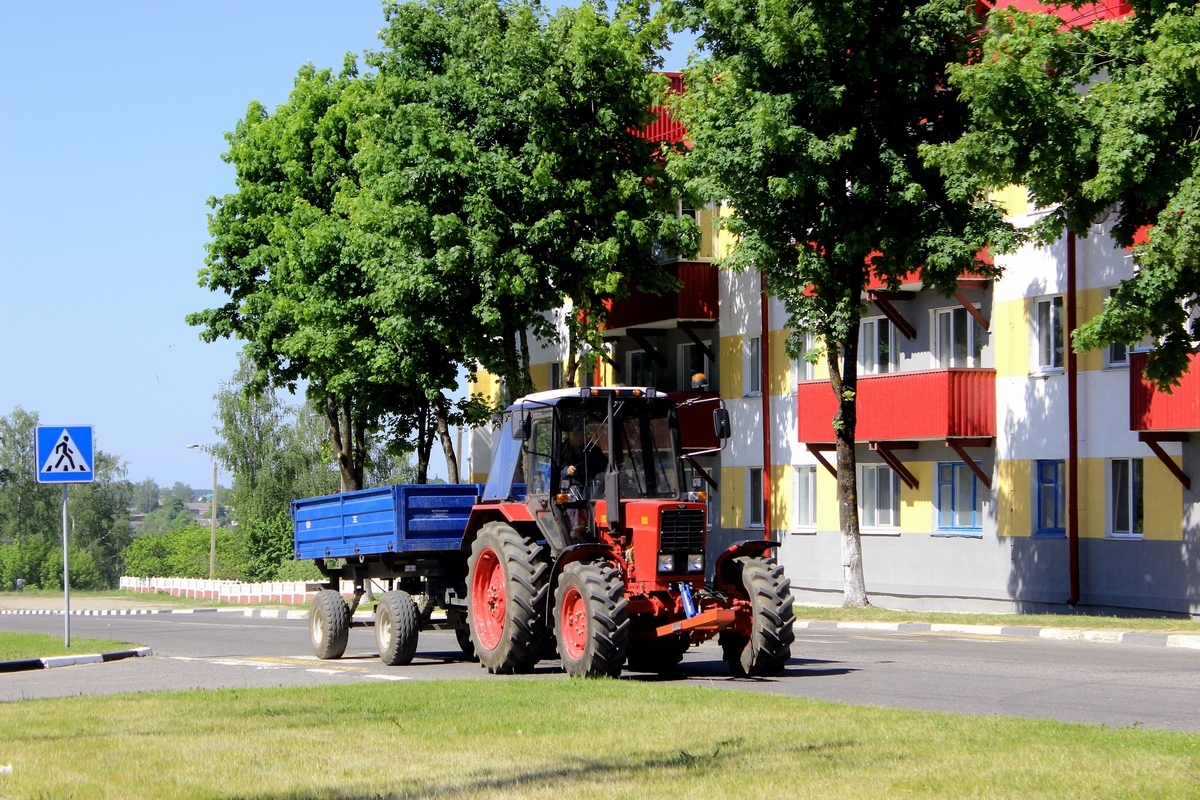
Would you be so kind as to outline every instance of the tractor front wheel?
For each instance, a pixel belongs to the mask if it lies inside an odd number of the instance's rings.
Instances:
[[[569,564],[563,569],[555,595],[557,648],[563,667],[570,676],[580,677],[619,676],[629,644],[630,632],[627,601],[624,595],[624,585],[618,570],[611,562],[604,560],[586,560]]]
[[[731,675],[739,677],[748,675],[761,676],[775,675],[782,671],[790,657],[794,635],[793,628],[795,619],[789,581],[773,557],[739,557],[734,561],[740,570],[742,585],[752,606],[752,630],[749,638],[729,630],[723,632],[718,639]]]
[[[508,524],[493,522],[484,526],[473,543],[471,556],[468,561],[467,604],[471,643],[480,663],[492,673],[526,672],[535,665],[543,649],[548,633],[543,615],[548,589],[548,564],[542,556],[542,546],[522,536]]]

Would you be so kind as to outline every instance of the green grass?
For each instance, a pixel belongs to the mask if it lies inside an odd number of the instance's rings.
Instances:
[[[799,698],[631,681],[483,680],[89,697],[6,703],[0,718],[0,766],[12,764],[11,774],[0,774],[0,796],[28,798],[112,798],[136,796],[163,798],[255,798],[279,800],[341,800],[351,798],[749,798],[838,798],[945,797],[1015,798],[1200,797],[1200,735],[855,707]]]
[[[64,647],[63,637],[40,634],[5,632],[0,631],[0,661],[8,661],[50,657],[55,656],[89,654],[126,650],[139,646],[111,639],[83,638],[71,637],[71,648]]]
[[[876,607],[863,608],[812,606],[795,606],[797,620],[838,621],[922,622],[926,623],[1021,626],[1118,630],[1139,630],[1190,633],[1200,633],[1200,619],[1149,617],[1121,617],[1084,614],[994,614],[904,611],[889,610]]]

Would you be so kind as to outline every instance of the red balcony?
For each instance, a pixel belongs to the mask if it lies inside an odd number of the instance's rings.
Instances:
[[[996,436],[995,373],[993,369],[954,369],[907,372],[859,377],[856,441],[897,441],[992,437]],[[835,438],[832,420],[838,408],[829,381],[809,381],[798,384],[798,421],[799,441],[809,443],[833,442]]]
[[[1147,359],[1147,353],[1131,353],[1130,358],[1130,430],[1142,432],[1173,431],[1200,431],[1200,355],[1193,355],[1188,372],[1184,374],[1180,383],[1169,394],[1158,390],[1142,376]]]
[[[686,451],[719,448],[721,443],[716,436],[713,420],[713,411],[719,405],[716,401],[719,396],[719,392],[683,391],[667,393],[669,397],[677,404],[696,398],[713,400],[710,402],[703,402],[688,406],[680,405],[678,412],[681,446]]]
[[[635,289],[626,297],[612,302],[607,318],[606,327],[610,332],[632,327],[646,326],[671,320],[712,321],[718,319],[718,295],[717,268],[711,264],[701,263],[680,262],[663,266],[669,274],[681,281],[682,285],[678,290],[658,295],[648,293]]]

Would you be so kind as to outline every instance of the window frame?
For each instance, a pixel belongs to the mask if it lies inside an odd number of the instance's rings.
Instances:
[[[762,352],[760,336],[748,336],[746,341],[747,351],[746,362],[747,366],[746,381],[746,391],[745,396],[750,397],[762,396]]]
[[[1033,461],[1033,470],[1034,514],[1032,536],[1039,538],[1065,538],[1067,521],[1066,498],[1066,462],[1062,459],[1041,459]],[[1054,498],[1053,516],[1057,525],[1043,528],[1043,487],[1049,487]],[[1042,467],[1053,467],[1054,475],[1051,481],[1043,480]]]
[[[988,333],[973,315],[960,305],[949,307],[933,309],[933,332],[935,361],[941,369],[958,368],[980,368],[983,362],[983,350],[987,344]],[[965,363],[955,363],[955,325],[956,315],[960,315],[966,325],[966,335],[967,339]],[[943,345],[942,320],[943,316],[948,317],[950,341],[948,345],[949,360],[942,357]],[[972,304],[978,310],[979,304]]]
[[[973,470],[964,461],[943,461],[934,463],[935,475],[933,480],[935,521],[934,535],[947,536],[967,536],[978,538],[983,536],[983,496],[980,490],[981,482]],[[960,479],[970,480],[971,496],[971,523],[967,525],[954,524],[953,519],[959,514],[957,504],[960,498]],[[943,514],[946,513],[943,501],[943,490],[948,486],[951,506],[948,512],[952,520],[950,524],[943,524]],[[950,481],[944,479],[945,470],[950,470]]]
[[[793,373],[793,384],[815,380],[815,364],[808,361],[805,357],[815,349],[815,336],[813,332],[809,332],[804,335],[800,357],[792,361]]]
[[[899,372],[900,354],[898,332],[895,325],[885,316],[863,318],[859,322],[859,348],[858,357],[859,375],[879,375]],[[888,333],[888,357],[885,369],[881,369],[879,343],[880,337],[878,325],[886,325]],[[867,337],[866,331],[869,325],[875,333]],[[871,362],[866,361],[867,353],[871,353]],[[869,349],[866,342],[870,343]]]
[[[816,506],[816,465],[794,465],[793,480],[793,500],[792,531],[797,532],[812,532],[817,529]]]
[[[901,531],[901,491],[899,475],[886,464],[858,464],[858,509],[860,525],[860,532],[869,534],[898,535]],[[869,524],[865,522],[867,515],[865,502],[868,496],[867,487],[873,487],[872,504],[877,514],[879,507],[878,496],[879,474],[885,471],[891,476],[890,482],[893,501],[888,511],[892,521],[886,524],[873,523]],[[868,471],[876,473],[873,481],[867,481],[864,477]]]
[[[629,350],[626,357],[627,373],[628,378],[626,385],[658,388],[659,377],[657,373],[657,369],[653,359],[644,349]],[[634,381],[635,375],[642,375],[648,369],[652,381]],[[642,370],[635,370],[634,363],[635,357],[641,355]]]
[[[1058,374],[1064,372],[1066,357],[1065,324],[1065,298],[1060,294],[1037,299],[1034,304],[1033,326],[1034,330],[1034,372],[1038,374]],[[1047,322],[1050,331],[1044,333],[1042,307],[1047,307]],[[1050,350],[1048,363],[1044,363],[1043,358],[1048,343]],[[1045,337],[1049,337],[1049,342],[1044,341]]]
[[[1107,534],[1110,539],[1139,541],[1145,538],[1145,480],[1144,459],[1135,457],[1107,458],[1106,481]],[[1124,510],[1129,524],[1129,531],[1117,531],[1118,501],[1119,503],[1116,469],[1119,464],[1128,464],[1128,470],[1124,502],[1126,506]],[[1138,526],[1142,530],[1135,530]]]
[[[762,467],[747,467],[747,498],[746,507],[747,511],[746,528],[760,530],[765,528],[765,508],[763,490],[764,471]],[[755,485],[757,481],[757,492]]]
[[[708,391],[713,391],[712,361],[699,345],[691,341],[678,344],[677,350],[677,372],[678,384],[681,391],[692,391],[691,378],[692,370],[688,369],[688,354],[690,348],[698,352],[703,363],[703,372],[708,379]],[[704,340],[703,344],[711,350],[713,343],[709,340]]]

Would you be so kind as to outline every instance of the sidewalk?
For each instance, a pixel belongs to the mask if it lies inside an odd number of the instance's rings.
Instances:
[[[1200,650],[1200,634],[1188,634],[1133,630],[1126,630],[996,625],[974,625],[906,622],[845,622],[796,620],[795,629],[866,631],[905,633],[925,632],[995,638],[1034,639],[1111,644],[1123,644],[1147,647],[1164,647]]]

